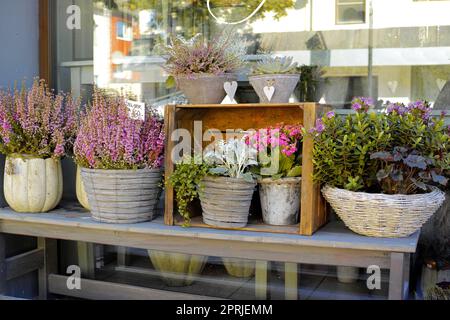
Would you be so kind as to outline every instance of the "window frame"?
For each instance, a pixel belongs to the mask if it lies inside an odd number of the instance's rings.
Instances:
[[[344,3],[340,3],[341,0],[335,0],[335,25],[363,25],[367,23],[367,0],[355,0],[352,2]],[[364,21],[354,21],[344,22],[339,20],[339,7],[345,6],[349,6],[351,5],[363,5],[364,9]]]

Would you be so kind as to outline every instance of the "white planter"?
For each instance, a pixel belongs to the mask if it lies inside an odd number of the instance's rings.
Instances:
[[[337,266],[337,278],[339,282],[344,283],[353,283],[357,281],[359,277],[359,268],[355,267],[341,266]]]
[[[274,179],[270,178],[262,179],[258,182],[260,187],[260,197],[262,212],[264,223],[271,225],[292,225],[298,223],[299,219],[301,184],[301,177],[291,178]]]
[[[89,211],[91,210],[89,205],[87,193],[86,193],[83,182],[81,176],[81,169],[78,165],[77,167],[76,176],[76,195],[79,202],[85,209]]]
[[[253,87],[260,99],[260,103],[288,103],[290,98],[294,91],[300,79],[300,75],[296,74],[274,74],[272,75],[257,75],[249,77],[249,82]],[[264,92],[264,87],[272,85],[274,88],[274,93],[270,101]]]
[[[8,204],[14,211],[24,213],[40,213],[49,211],[55,208],[59,203],[62,197],[63,191],[63,183],[61,161],[58,159],[42,159],[25,155],[20,157],[7,156],[4,175],[4,192],[5,198]]]

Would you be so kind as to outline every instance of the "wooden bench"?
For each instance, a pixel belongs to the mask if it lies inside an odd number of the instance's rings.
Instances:
[[[336,266],[351,266],[363,268],[373,265],[390,270],[389,283],[389,299],[405,299],[408,295],[409,265],[411,256],[416,250],[419,232],[407,238],[392,239],[372,238],[357,235],[350,231],[341,223],[331,222],[312,236],[244,231],[232,231],[203,228],[186,228],[164,225],[163,216],[152,222],[130,225],[112,225],[99,223],[92,220],[86,212],[75,206],[68,206],[47,214],[16,214],[8,208],[0,209],[0,295],[6,295],[6,281],[34,270],[39,270],[39,282],[40,298],[45,299],[49,293],[92,299],[200,299],[209,297],[83,279],[81,290],[69,290],[66,286],[67,276],[57,275],[57,239],[79,241],[116,246],[213,256],[229,257],[256,260],[256,297],[263,299],[267,297],[268,261],[281,262],[285,264],[286,299],[298,299],[297,264],[312,264]],[[10,234],[39,237],[38,248],[20,256],[5,258],[4,234]]]

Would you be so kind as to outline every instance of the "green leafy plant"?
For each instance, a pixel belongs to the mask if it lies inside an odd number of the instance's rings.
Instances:
[[[420,101],[414,102],[406,106],[402,104],[387,104],[386,112],[378,113],[371,111],[374,102],[368,98],[356,98],[353,102],[352,108],[357,112],[344,117],[337,117],[332,111],[317,121],[316,126],[310,133],[314,136],[315,141],[313,162],[315,167],[314,179],[318,182],[352,191],[381,192],[389,194],[410,194],[424,191],[425,183],[435,183],[441,187],[447,184],[447,178],[450,166],[450,138],[443,117],[431,117],[431,108],[426,102]]]
[[[269,57],[264,57],[261,61],[257,62],[253,70],[253,75],[277,74],[292,74],[297,73],[297,68],[298,64],[293,62],[293,57],[277,57],[267,56]]]
[[[174,189],[179,214],[184,218],[184,226],[189,226],[190,220],[190,214],[188,208],[190,204],[198,197],[198,190],[201,180],[208,174],[210,167],[206,164],[193,158],[185,158],[184,160],[177,164],[175,169],[171,176],[167,179],[166,183],[169,183]]]

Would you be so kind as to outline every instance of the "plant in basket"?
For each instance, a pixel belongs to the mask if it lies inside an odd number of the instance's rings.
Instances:
[[[450,138],[443,117],[431,117],[431,107],[425,102],[419,101],[408,104],[387,104],[384,112],[371,111],[374,102],[367,98],[357,98],[352,102],[355,113],[342,118],[329,113],[317,121],[317,126],[309,133],[314,136],[315,142],[314,150],[315,180],[324,185],[322,193],[349,228],[356,232],[364,235],[382,237],[394,237],[409,236],[421,227],[443,203],[446,195],[438,189],[446,186],[450,165],[450,156],[449,152]]]
[[[252,170],[258,177],[259,189],[264,223],[274,225],[289,225],[296,224],[299,218],[301,183],[301,175],[302,171],[301,162],[301,142],[303,135],[303,127],[300,125],[291,125],[279,124],[279,125],[262,129],[251,134],[246,137],[246,143],[254,148],[258,151],[258,166]]]
[[[99,221],[109,223],[136,223],[150,220],[154,217],[155,208],[161,192],[162,167],[164,148],[164,136],[163,125],[160,119],[151,112],[146,112],[145,120],[131,118],[124,97],[108,97],[96,91],[93,97],[92,105],[87,111],[81,122],[74,148],[76,163],[82,167],[81,172],[82,178],[87,194],[93,218]]]
[[[6,201],[12,209],[18,212],[40,213],[54,209],[62,199],[63,185],[61,163],[60,159],[71,149],[76,133],[76,126],[79,107],[79,101],[66,94],[61,93],[56,94],[48,88],[44,80],[35,79],[30,89],[23,88],[0,92],[0,152],[7,155],[4,177],[4,192]]]
[[[170,38],[170,44],[161,49],[167,58],[165,69],[170,75],[167,82],[168,86],[173,86],[175,82],[179,89],[181,89],[187,97],[190,103],[197,104],[217,104],[222,102],[226,94],[224,87],[225,83],[234,81],[238,78],[233,74],[243,66],[243,58],[246,52],[245,47],[245,42],[238,38],[237,34],[230,31],[221,34],[210,41],[205,42],[201,34],[198,34],[191,39],[187,40],[180,36]]]

